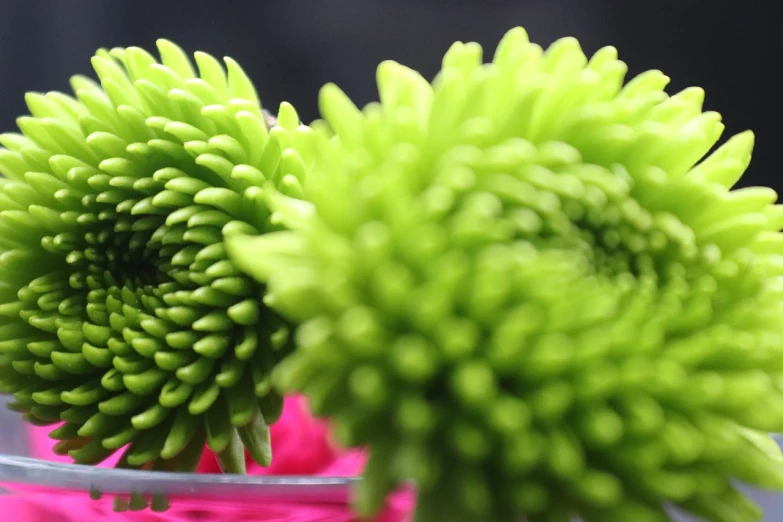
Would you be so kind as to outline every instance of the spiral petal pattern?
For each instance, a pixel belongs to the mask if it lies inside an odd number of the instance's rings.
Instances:
[[[783,363],[782,210],[770,188],[731,189],[748,165],[754,138],[747,132],[734,137],[704,159],[724,130],[718,114],[702,111],[703,91],[693,87],[670,97],[663,90],[669,79],[655,70],[624,83],[626,67],[608,47],[587,58],[575,39],[562,39],[544,51],[517,28],[504,37],[491,63],[483,64],[480,45],[457,43],[448,52],[433,84],[398,63],[385,62],[378,69],[379,102],[360,110],[333,84],[321,90],[322,123],[317,126],[314,161],[304,192],[310,206],[269,190],[266,199],[289,230],[245,240],[229,238],[229,253],[244,271],[269,284],[270,305],[303,323],[297,334],[298,348],[274,372],[284,389],[305,392],[315,413],[333,418],[338,437],[347,445],[368,447],[371,454],[359,495],[361,512],[372,513],[401,481],[414,480],[420,488],[416,521],[566,522],[576,516],[587,522],[668,521],[665,505],[674,505],[714,522],[747,522],[760,514],[735,487],[736,480],[761,487],[783,488],[783,468],[776,445],[762,432],[783,428],[783,395],[779,378]]]
[[[185,471],[194,469],[206,443],[218,456],[225,471],[244,472],[244,447],[263,466],[271,459],[268,427],[280,414],[283,396],[271,386],[270,372],[290,348],[288,323],[263,304],[264,287],[241,273],[227,257],[223,239],[235,234],[256,235],[281,228],[271,221],[260,186],[267,182],[293,197],[301,195],[308,135],[291,106],[283,103],[276,121],[263,112],[253,85],[236,61],[226,57],[225,68],[211,55],[195,53],[196,71],[185,53],[171,42],[159,40],[160,62],[139,47],[101,51],[91,60],[101,84],[84,77],[73,77],[74,97],[59,93],[29,94],[26,99],[31,115],[17,120],[21,133],[0,135],[0,170],[5,176],[0,185],[0,385],[16,398],[11,406],[34,425],[59,425],[50,435],[60,441],[56,450],[86,464],[98,463],[124,447],[119,467]]]

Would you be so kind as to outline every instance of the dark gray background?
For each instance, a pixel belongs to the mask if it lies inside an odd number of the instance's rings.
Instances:
[[[783,2],[776,0],[730,2],[723,0],[666,0],[633,2],[626,0],[234,0],[221,1],[77,0],[42,2],[0,0],[0,130],[12,130],[15,117],[24,113],[23,92],[30,90],[66,89],[69,75],[90,72],[89,58],[97,47],[140,45],[151,50],[157,37],[171,38],[190,51],[200,49],[220,56],[228,54],[239,60],[259,87],[264,103],[274,109],[281,100],[292,101],[307,122],[316,117],[317,88],[327,81],[335,81],[361,104],[375,98],[374,69],[382,59],[396,59],[432,77],[448,44],[458,39],[480,41],[489,55],[504,32],[515,25],[525,25],[534,40],[544,45],[561,36],[577,36],[589,53],[608,43],[619,48],[621,57],[629,63],[632,74],[651,68],[660,68],[672,77],[672,91],[696,84],[707,89],[706,109],[723,112],[729,135],[750,128],[758,132],[758,144],[752,169],[742,184],[766,184],[783,189],[778,163],[779,144],[783,138],[781,88],[783,77],[783,44],[779,33],[783,17]]]

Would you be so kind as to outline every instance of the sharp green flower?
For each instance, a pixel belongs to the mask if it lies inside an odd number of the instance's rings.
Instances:
[[[362,513],[373,513],[400,482],[414,480],[419,490],[417,521],[565,522],[576,516],[587,522],[667,521],[670,504],[715,522],[745,522],[759,518],[758,509],[735,488],[735,482],[782,489],[783,469],[775,446],[763,432],[783,429],[783,398],[779,377],[783,364],[783,209],[769,188],[731,189],[750,163],[753,135],[737,134],[707,156],[724,131],[718,113],[702,111],[703,91],[693,87],[671,96],[663,92],[669,78],[653,70],[624,83],[626,66],[609,47],[587,59],[575,39],[562,39],[544,51],[517,28],[503,38],[491,63],[483,64],[480,45],[455,43],[432,84],[402,65],[387,61],[378,68],[379,101],[359,111],[337,87],[328,84],[321,92],[322,122],[314,126],[314,152],[302,202],[269,188],[263,197],[289,230],[227,241],[230,256],[242,270],[269,285],[267,303],[292,320],[299,321],[296,349],[274,372],[283,389],[306,393],[316,414],[332,418],[338,438],[349,446],[368,446],[371,455],[357,502]]]
[[[272,129],[250,81],[236,61],[226,57],[225,68],[211,55],[195,53],[196,71],[182,50],[166,40],[159,40],[160,62],[140,48],[100,50],[92,61],[101,84],[84,77],[73,77],[74,97],[59,93],[29,94],[26,99],[31,115],[17,119],[21,133],[0,135],[0,170],[5,176],[0,185],[0,386],[16,397],[11,407],[35,425],[59,425],[50,435],[59,441],[55,450],[83,464],[96,464],[121,449],[120,467],[178,471],[193,470],[206,444],[217,454],[225,472],[244,472],[244,448],[263,466],[271,459],[268,425],[278,419],[283,397],[272,385],[269,374],[290,348],[289,323],[263,304],[264,287],[241,273],[226,255],[224,239],[234,234],[255,235],[278,229],[264,203],[262,185],[267,182],[292,197],[301,196],[309,129],[301,125],[294,109],[284,102]]]

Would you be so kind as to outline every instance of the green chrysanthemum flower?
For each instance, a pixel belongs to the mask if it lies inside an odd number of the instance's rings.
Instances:
[[[161,64],[140,48],[99,51],[92,61],[101,85],[81,76],[72,79],[76,98],[57,93],[27,95],[31,116],[17,120],[22,133],[0,135],[0,170],[6,176],[0,187],[0,385],[17,399],[11,406],[35,425],[63,424],[51,433],[58,452],[67,453],[79,463],[98,463],[123,447],[122,468],[193,470],[206,442],[229,472],[244,472],[244,447],[261,465],[270,462],[269,427],[282,409],[282,396],[270,385],[269,373],[290,348],[288,324],[263,304],[264,287],[241,273],[226,256],[224,238],[237,233],[255,235],[276,229],[263,202],[261,184],[270,183],[292,196],[300,194],[307,134],[291,105],[283,104],[273,129],[251,83],[238,64],[226,57],[226,70],[208,54],[196,53],[197,74],[183,51],[168,41],[160,40]]]
[[[372,452],[358,500],[363,512],[372,512],[401,480],[415,480],[419,489],[418,521],[566,521],[575,515],[588,522],[668,521],[665,505],[674,505],[715,522],[745,522],[758,516],[755,506],[732,486],[735,480],[762,487],[783,487],[783,469],[765,432],[783,428],[783,396],[778,374],[783,367],[783,234],[783,212],[772,189],[752,188],[730,191],[749,163],[753,139],[749,132],[736,136],[699,163],[723,133],[719,114],[702,112],[703,91],[692,88],[670,97],[662,91],[669,79],[653,70],[623,85],[626,68],[610,47],[587,59],[574,39],[562,39],[544,52],[518,28],[504,37],[491,64],[483,64],[480,45],[455,43],[432,85],[405,67],[388,61],[377,69],[381,102],[359,111],[334,85],[321,90],[321,110],[328,126],[318,127],[314,163],[304,191],[312,206],[269,191],[265,198],[291,230],[227,243],[242,269],[268,283],[271,306],[303,323],[297,333],[298,347],[276,370],[281,385],[308,395],[315,413],[333,418],[338,437],[348,445],[366,445]]]

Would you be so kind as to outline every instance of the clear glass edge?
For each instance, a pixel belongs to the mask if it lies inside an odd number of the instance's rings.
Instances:
[[[342,501],[350,495],[351,487],[360,479],[355,477],[299,476],[272,476],[182,473],[115,469],[48,461],[28,456],[30,449],[25,437],[24,424],[11,412],[3,408],[7,398],[0,394],[0,493],[40,490],[55,490],[85,492],[96,490],[109,494],[125,494],[132,492],[148,495],[159,494],[170,496],[221,498],[242,496],[307,499],[318,502]]]
[[[355,477],[277,476],[259,476],[157,472],[103,468],[74,464],[50,462],[32,458],[0,454],[0,487],[10,490],[48,488],[75,491],[97,491],[110,494],[126,494],[130,492],[152,495],[215,497],[224,498],[247,495],[279,498],[288,497],[305,498],[315,501],[342,501],[349,496],[351,488],[359,479]]]

